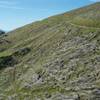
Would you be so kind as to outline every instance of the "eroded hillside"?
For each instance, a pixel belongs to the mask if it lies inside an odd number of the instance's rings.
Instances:
[[[0,100],[100,100],[100,21],[99,23],[100,17],[100,3],[95,3],[95,4],[66,13],[48,18],[25,26],[10,32],[5,36],[0,37],[0,74]]]

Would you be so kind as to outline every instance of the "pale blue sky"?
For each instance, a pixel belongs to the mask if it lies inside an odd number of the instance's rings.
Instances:
[[[0,14],[1,12],[0,17],[0,29],[7,30],[5,31],[11,30],[24,25],[35,21],[40,20],[53,15],[65,12],[73,9],[76,8],[86,5],[90,4],[97,1],[100,1],[100,0],[0,0]]]

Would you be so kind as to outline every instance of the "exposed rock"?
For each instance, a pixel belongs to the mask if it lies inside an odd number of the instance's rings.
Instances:
[[[96,59],[99,63],[100,61],[100,57],[96,57]]]
[[[80,100],[80,99],[79,95],[75,94],[64,95],[62,94],[57,94],[51,98],[53,98],[53,100]]]
[[[100,100],[100,89],[97,89],[93,90],[93,91],[91,95],[91,100]]]

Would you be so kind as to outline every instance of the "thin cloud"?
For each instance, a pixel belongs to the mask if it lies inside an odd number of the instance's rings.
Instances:
[[[6,0],[7,1],[0,1],[0,8],[10,9],[14,9],[19,10],[17,9],[21,10],[26,8],[20,7],[18,6],[18,2],[10,1],[10,2]]]
[[[95,2],[100,2],[100,0],[89,0]]]
[[[17,4],[17,2],[13,2],[5,1],[0,1],[0,4],[7,5],[13,5]]]
[[[0,5],[0,8],[4,8],[11,9],[20,9],[18,10],[26,9],[21,7],[15,6],[10,6],[4,5]]]

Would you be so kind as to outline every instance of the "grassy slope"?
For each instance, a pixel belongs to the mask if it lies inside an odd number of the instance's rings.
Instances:
[[[58,93],[65,95],[65,94],[70,95],[73,99],[73,92],[75,95],[79,94],[82,100],[86,100],[86,99],[91,97],[92,91],[90,94],[89,92],[93,88],[98,88],[100,87],[99,62],[100,52],[100,28],[99,30],[100,24],[99,19],[100,13],[99,8],[100,10],[100,3],[96,3],[96,4],[75,10],[64,14],[51,17],[44,20],[27,25],[21,28],[15,30],[9,33],[7,37],[2,37],[2,39],[9,41],[10,41],[8,44],[8,42],[1,45],[0,44],[0,48],[4,48],[7,49],[2,52],[0,52],[0,57],[12,55],[17,50],[27,47],[31,49],[31,52],[26,55],[22,57],[18,57],[20,63],[19,63],[14,67],[3,69],[0,72],[0,93],[1,97],[5,100],[10,100],[7,98],[11,97],[12,99],[11,100],[15,99],[16,97],[16,100],[25,100],[27,96],[28,100],[34,100],[38,98],[45,99],[47,95],[54,95]],[[33,76],[37,76],[35,77],[41,76],[41,78],[35,80],[39,83],[34,82],[34,80]],[[84,85],[83,90],[81,84],[83,83]],[[65,88],[69,87],[70,89],[68,90]],[[86,91],[88,87],[90,90]],[[55,100],[56,96],[52,98]],[[40,81],[43,80],[43,82],[38,82],[39,81]],[[54,72],[57,71],[56,73]]]

